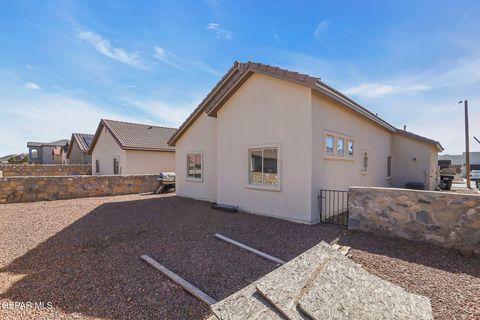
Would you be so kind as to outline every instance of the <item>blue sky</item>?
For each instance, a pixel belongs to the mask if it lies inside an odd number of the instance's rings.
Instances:
[[[480,1],[261,1],[22,1],[0,2],[0,155],[25,151],[27,141],[50,141],[69,137],[72,132],[94,133],[100,118],[106,118],[178,127],[235,61],[256,61],[318,76],[394,125],[440,141],[449,153],[461,153],[464,147],[463,110],[457,101],[469,98],[472,135],[480,136],[480,31],[478,24]],[[473,150],[480,151],[480,144],[471,139]]]

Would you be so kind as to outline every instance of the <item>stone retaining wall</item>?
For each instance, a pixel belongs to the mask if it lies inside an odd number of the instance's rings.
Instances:
[[[423,191],[389,188],[377,188],[353,187],[349,190],[349,215],[348,228],[414,240],[430,242],[441,246],[458,249],[467,254],[474,253],[480,255],[480,195],[475,195],[446,192]]]
[[[91,165],[77,165],[43,164],[0,164],[0,176],[6,177],[15,176],[56,176],[79,175],[91,175]]]
[[[14,177],[0,178],[0,203],[32,202],[37,201],[55,200],[88,197],[122,195],[135,193],[150,192],[154,190],[158,183],[157,179],[158,175],[114,175],[112,176],[75,176],[53,177]]]

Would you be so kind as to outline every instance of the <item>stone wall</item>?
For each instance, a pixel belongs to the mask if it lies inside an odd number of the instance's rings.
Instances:
[[[458,249],[465,253],[475,253],[480,255],[480,195],[475,195],[445,192],[423,191],[389,188],[351,187],[349,191],[349,215],[348,228],[351,229],[371,232],[379,234],[433,243],[441,246]]]
[[[46,164],[0,164],[0,176],[6,177],[15,176],[57,176],[80,175],[91,175],[91,165],[68,165]]]
[[[88,197],[119,195],[147,192],[152,192],[158,183],[157,179],[158,175],[125,175],[103,176],[86,176],[42,177],[12,177],[0,178],[0,203],[32,202],[37,201],[55,200]]]

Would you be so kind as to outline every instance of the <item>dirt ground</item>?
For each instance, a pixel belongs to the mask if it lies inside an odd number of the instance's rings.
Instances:
[[[243,213],[232,214],[211,209],[210,203],[168,195],[142,196],[125,196],[0,205],[0,319],[203,319],[211,315],[208,308],[140,259],[140,255],[147,254],[218,300],[222,299],[276,268],[273,263],[214,238],[214,233],[220,233],[284,260],[289,260],[321,241],[334,242],[352,247],[352,259],[369,271],[411,291],[431,298],[435,319],[480,319],[480,259],[463,257],[455,251],[442,249],[431,245],[381,237],[359,232],[349,232],[345,228],[326,225],[309,226]]]

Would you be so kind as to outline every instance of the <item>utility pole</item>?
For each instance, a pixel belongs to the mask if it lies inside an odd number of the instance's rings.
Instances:
[[[463,100],[464,104],[465,124],[465,141],[466,151],[465,155],[466,165],[466,172],[467,188],[471,189],[470,188],[470,164],[469,143],[469,131],[468,110],[468,100]],[[461,103],[462,101],[458,102]]]

